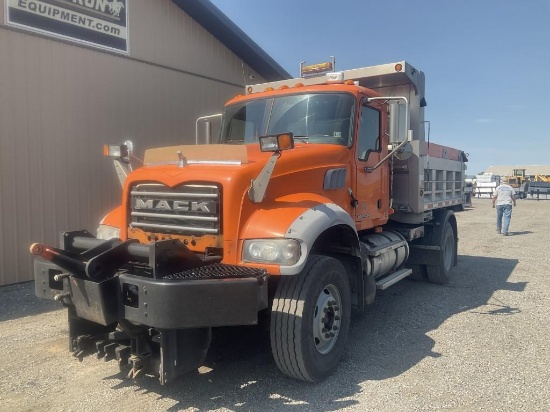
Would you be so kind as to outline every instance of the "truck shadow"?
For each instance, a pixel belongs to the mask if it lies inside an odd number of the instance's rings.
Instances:
[[[39,314],[63,309],[62,305],[58,302],[38,298],[35,294],[35,282],[28,282],[4,286],[0,287],[0,322],[17,319],[28,316],[38,315]]]
[[[278,371],[271,356],[268,326],[266,322],[254,327],[222,328],[214,330],[213,341],[204,366],[199,372],[184,376],[161,388],[155,379],[147,378],[138,381],[139,390],[156,393],[159,397],[172,400],[176,403],[168,410],[192,409],[197,410],[227,409],[239,411],[332,411],[356,405],[357,401],[349,398],[362,391],[361,383],[371,380],[382,380],[398,376],[428,357],[438,358],[443,355],[434,351],[435,341],[427,334],[457,313],[470,312],[476,316],[510,316],[522,311],[493,297],[494,291],[503,290],[522,292],[527,283],[509,283],[508,279],[519,260],[461,255],[450,284],[443,286],[422,282],[404,281],[379,294],[374,304],[364,313],[354,315],[347,351],[336,373],[321,384],[311,384],[287,378]],[[135,386],[135,382],[124,380],[113,387]]]

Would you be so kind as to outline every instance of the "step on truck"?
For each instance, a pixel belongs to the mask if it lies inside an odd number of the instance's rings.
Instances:
[[[106,145],[105,154],[112,157],[123,187],[121,204],[102,219],[95,236],[84,230],[62,233],[58,247],[32,244],[37,296],[57,300],[68,309],[69,348],[78,359],[93,353],[106,360],[117,360],[132,378],[143,374],[159,376],[161,385],[202,365],[215,327],[258,324],[258,319],[269,317],[271,349],[276,364],[283,373],[299,380],[320,382],[335,370],[347,343],[352,307],[360,311],[375,300],[376,293],[411,275],[441,284],[446,283],[457,260],[457,223],[454,212],[463,208],[466,155],[462,151],[428,142],[424,135],[425,75],[405,61],[344,71],[334,71],[333,62],[302,67],[301,78],[248,86],[244,93],[225,103],[219,136],[214,144],[183,145],[145,150],[143,165],[131,170],[129,145]]]

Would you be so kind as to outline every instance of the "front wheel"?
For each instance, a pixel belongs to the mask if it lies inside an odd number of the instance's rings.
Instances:
[[[297,379],[313,382],[319,382],[327,378],[336,368],[344,351],[349,331],[351,308],[350,285],[344,266],[334,258],[314,255],[310,257],[303,271],[295,276],[281,277],[273,302],[270,329],[271,347],[276,364],[284,374]]]

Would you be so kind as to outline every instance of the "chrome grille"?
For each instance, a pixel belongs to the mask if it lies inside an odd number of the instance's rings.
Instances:
[[[220,192],[218,187],[214,185],[204,185],[194,184],[182,185],[175,188],[171,188],[161,184],[140,184],[133,187],[131,191],[131,216],[130,227],[137,228],[150,232],[161,233],[170,233],[186,235],[220,234]]]

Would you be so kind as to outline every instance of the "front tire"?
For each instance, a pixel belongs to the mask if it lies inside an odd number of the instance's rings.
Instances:
[[[276,364],[283,373],[296,379],[313,382],[320,382],[334,372],[344,351],[349,331],[351,312],[351,297],[349,281],[344,266],[337,260],[331,257],[312,255],[301,273],[295,276],[281,277],[273,302],[270,328],[271,346]]]

